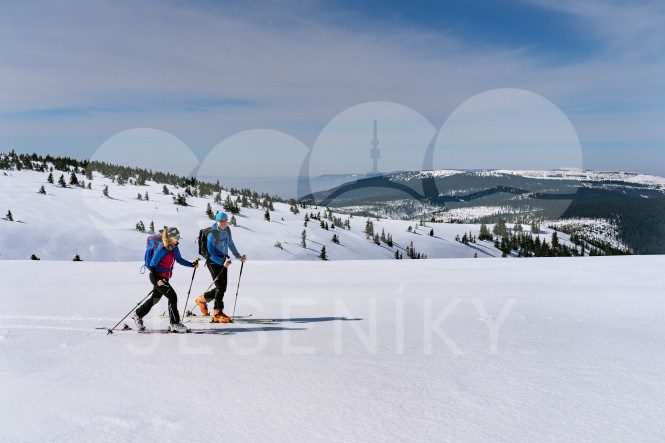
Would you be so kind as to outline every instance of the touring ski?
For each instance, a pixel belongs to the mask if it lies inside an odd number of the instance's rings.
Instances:
[[[209,315],[206,316],[204,315],[187,314],[181,318],[200,319],[209,319],[212,317]],[[250,314],[248,315],[240,316],[236,316],[230,317],[233,319],[245,319],[253,316]],[[162,318],[167,318],[170,316],[166,314],[164,314],[159,316]]]
[[[140,334],[185,334],[172,331],[168,329],[149,329],[139,330],[132,328],[125,324],[123,328],[114,329],[111,331],[118,332],[134,332]],[[191,329],[186,333],[197,334],[205,334],[228,335],[233,332],[230,330],[214,329]],[[107,330],[107,328],[95,328],[98,329],[103,329]]]

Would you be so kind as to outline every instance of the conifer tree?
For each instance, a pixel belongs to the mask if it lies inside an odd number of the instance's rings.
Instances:
[[[155,231],[154,221],[151,221],[149,228],[149,233],[154,235]]]
[[[44,194],[46,194],[46,192],[44,187],[43,184],[40,188],[39,193]]]
[[[240,212],[240,210],[236,203],[233,202],[231,198],[231,197],[230,193],[225,200],[223,207],[225,211],[234,214],[236,214]]]
[[[231,226],[237,227],[238,226],[237,221],[235,217],[235,216],[232,215],[230,222]]]
[[[182,195],[178,193],[176,197],[175,198],[176,204],[182,206],[188,206],[188,204],[186,200],[186,196],[184,194]]]
[[[168,189],[166,185],[163,185],[163,189],[162,191],[164,195],[168,195],[170,194]]]
[[[110,197],[109,196],[108,186],[105,186],[103,191],[103,195],[106,197]]]
[[[79,254],[76,254],[73,260],[73,261],[78,262],[83,261],[80,256]]]
[[[306,230],[304,229],[301,234],[301,246],[304,248],[306,248]]]
[[[508,247],[506,240],[506,237],[502,237],[501,240],[500,249],[502,252],[502,256],[503,258],[507,257],[509,249],[509,245]]]
[[[210,219],[215,219],[215,215],[212,210],[210,203],[207,203],[206,214],[209,218]]]
[[[148,191],[146,191],[144,196],[144,200],[149,201],[149,196]]]
[[[540,226],[536,223],[535,219],[531,224],[531,233],[534,234],[538,234],[540,231]]]
[[[58,182],[59,185],[64,188],[65,186],[66,188],[66,184],[63,173],[61,175]]]
[[[54,182],[54,178],[52,172],[50,172],[48,178],[47,177],[47,182],[53,184]]]
[[[71,173],[69,184],[73,186],[79,185],[79,182],[77,177],[75,173],[73,171],[72,174]]]
[[[264,214],[264,219],[269,222],[270,220],[270,213],[269,209],[266,209],[265,213]]]
[[[91,184],[89,181],[87,187],[89,189],[91,189]]]
[[[326,259],[327,261],[327,257],[325,245],[324,245],[321,250],[321,252],[319,256],[319,258],[325,261]]]
[[[339,244],[340,243],[337,234],[334,234],[332,238],[332,242],[336,244]]]
[[[506,221],[504,218],[500,217],[496,224],[494,225],[493,230],[493,234],[498,235],[504,237],[508,235],[508,230],[506,226]]]
[[[407,256],[412,259],[414,259],[416,256],[415,249],[413,245],[413,241],[411,241],[410,244],[411,245],[407,247]]]
[[[557,233],[555,230],[552,234],[551,239],[551,246],[553,251],[558,251],[560,246],[560,245]]]
[[[369,238],[374,236],[374,232],[373,223],[369,218],[366,223],[365,232],[367,238]]]
[[[14,221],[13,218],[12,214],[10,210],[8,210],[8,213],[6,215],[6,219],[9,221]]]
[[[41,259],[34,254],[31,255],[31,260],[39,260]]]
[[[490,242],[493,238],[492,235],[487,227],[485,223],[482,223],[480,229],[480,233],[478,237],[478,239],[482,241],[486,240],[490,240]]]
[[[137,200],[142,200],[143,198],[141,194],[139,192],[137,195]]]

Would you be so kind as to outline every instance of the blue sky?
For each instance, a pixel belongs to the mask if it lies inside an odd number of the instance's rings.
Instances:
[[[101,1],[23,2],[3,1],[0,33],[0,150],[97,158],[130,164],[151,165],[153,169],[176,169],[190,163],[159,155],[159,140],[140,146],[143,135],[137,136],[135,149],[108,149],[141,127],[171,146],[182,146],[184,159],[226,159],[205,167],[227,175],[296,175],[309,148],[313,150],[312,161],[325,158],[309,169],[318,173],[365,172],[370,168],[371,121],[378,118],[383,148],[380,167],[385,170],[419,167],[424,143],[458,116],[480,97],[496,97],[489,90],[524,90],[557,107],[569,123],[559,128],[568,135],[572,127],[578,136],[585,169],[630,170],[665,176],[665,4],[658,1],[567,0],[421,1],[202,1],[193,6],[180,0],[135,2]],[[351,128],[343,147],[364,152],[353,157],[329,143],[346,134],[330,132]],[[502,114],[501,104],[491,103],[492,113]],[[478,133],[492,125],[479,119]],[[266,139],[266,130],[279,132],[283,135]],[[403,120],[402,133],[389,132]],[[440,155],[437,167],[446,168],[446,161]],[[512,129],[515,134],[527,129],[517,124]],[[478,167],[468,155],[469,168]],[[548,143],[549,132],[538,142]],[[353,115],[361,130],[349,121]],[[270,148],[277,155],[262,155]]]
[[[419,28],[426,32],[448,34],[470,45],[492,47],[496,49],[528,48],[532,55],[550,58],[555,62],[563,63],[579,60],[596,49],[600,42],[589,38],[577,25],[575,17],[565,12],[544,8],[530,3],[511,0],[454,0],[446,1],[426,0],[415,3],[396,1],[370,1],[362,0],[355,2],[331,2],[338,8],[360,16],[378,29],[387,24]]]

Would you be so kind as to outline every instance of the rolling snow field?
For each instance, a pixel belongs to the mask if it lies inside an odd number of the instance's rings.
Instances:
[[[33,253],[42,260],[72,260],[77,253],[84,261],[135,261],[144,258],[147,234],[134,229],[139,220],[148,228],[152,220],[157,230],[167,226],[178,226],[183,235],[180,246],[184,259],[193,260],[197,251],[196,241],[199,230],[213,224],[206,214],[207,204],[215,212],[224,210],[222,204],[215,203],[212,196],[187,198],[188,206],[175,206],[171,196],[162,194],[163,185],[149,181],[147,186],[119,185],[95,172],[90,190],[75,186],[61,187],[56,184],[62,171],[54,171],[54,185],[46,182],[48,173],[24,170],[0,174],[0,217],[11,211],[14,221],[0,218],[0,260],[28,260]],[[502,254],[490,241],[480,241],[475,244],[464,245],[454,239],[470,232],[478,237],[480,224],[427,223],[421,227],[418,221],[382,219],[372,219],[375,234],[390,234],[394,241],[394,247],[374,244],[364,233],[368,218],[334,213],[335,217],[348,221],[351,229],[323,229],[318,220],[311,219],[304,227],[304,215],[326,215],[325,207],[308,207],[297,214],[292,213],[288,204],[275,202],[269,223],[264,218],[264,208],[244,208],[236,215],[237,227],[231,226],[234,240],[240,252],[251,259],[268,260],[317,260],[324,245],[329,260],[393,259],[397,251],[407,260],[406,250],[412,243],[417,252],[426,254],[428,258],[494,258]],[[539,237],[549,242],[553,231],[543,223]],[[560,242],[571,246],[568,235],[559,233]],[[170,193],[184,193],[183,189],[168,185]],[[302,231],[306,231],[306,248],[301,247]],[[149,200],[137,200],[139,194],[143,197],[148,192]],[[107,185],[109,197],[103,197],[102,192]],[[338,236],[339,244],[332,242],[333,234]],[[222,203],[229,194],[222,190]],[[46,194],[37,193],[43,184]],[[332,221],[322,219],[331,226]],[[282,248],[275,247],[278,241]]]
[[[196,330],[214,327],[231,331],[230,335],[107,333],[103,328],[112,326],[151,290],[146,276],[138,273],[141,262],[0,261],[0,441],[513,441],[653,441],[665,439],[665,354],[664,256],[623,256],[508,260],[437,259],[421,260],[247,261],[243,269],[236,314],[253,314],[252,319],[276,319],[270,324],[238,323],[219,326],[195,319],[186,324]],[[192,275],[192,268],[177,266],[172,280],[182,312]],[[161,300],[146,319],[148,328],[166,328],[166,300]],[[209,285],[211,278],[203,268],[196,273],[189,303]],[[231,265],[226,311],[232,311],[240,263]]]

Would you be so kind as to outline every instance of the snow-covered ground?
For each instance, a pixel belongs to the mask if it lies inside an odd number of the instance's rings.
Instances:
[[[181,250],[185,259],[194,260],[197,249],[196,240],[199,229],[213,224],[205,213],[209,202],[214,212],[223,210],[222,204],[214,203],[212,195],[205,198],[187,197],[187,207],[173,205],[172,195],[163,195],[163,184],[148,182],[148,186],[119,185],[95,172],[90,189],[78,187],[60,187],[57,183],[62,171],[53,171],[55,184],[47,183],[48,173],[27,170],[0,171],[0,256],[0,260],[29,259],[33,253],[42,260],[72,260],[77,253],[85,261],[137,261],[144,256],[147,234],[136,231],[135,226],[141,220],[147,228],[153,220],[157,230],[165,226],[178,226],[182,233]],[[241,213],[236,215],[238,226],[232,227],[233,237],[240,252],[253,259],[270,260],[317,260],[324,245],[329,260],[393,259],[396,251],[406,257],[406,249],[413,242],[414,249],[430,258],[498,257],[502,255],[489,241],[467,246],[455,241],[455,237],[471,232],[477,237],[481,225],[466,224],[428,223],[420,227],[417,221],[373,219],[374,233],[391,235],[395,246],[377,245],[367,239],[364,230],[368,218],[335,213],[335,217],[350,221],[351,229],[322,229],[318,220],[311,220],[305,229],[304,214],[325,214],[324,207],[301,209],[299,214],[291,214],[289,204],[275,203],[270,222],[264,220],[264,209],[241,208]],[[543,225],[542,238],[550,239],[552,231]],[[171,193],[184,193],[184,189],[166,185]],[[8,210],[12,212],[14,222],[3,219]],[[301,247],[302,231],[306,231],[306,248]],[[560,234],[560,240],[568,245],[568,236]],[[147,192],[149,200],[137,200],[138,194],[144,197]],[[109,197],[104,197],[102,192],[107,185]],[[37,192],[43,184],[46,194]],[[339,245],[331,240],[336,233]],[[69,174],[64,173],[64,179],[69,182]],[[222,191],[222,202],[228,194]],[[281,250],[275,246],[278,241],[282,246]],[[428,235],[433,228],[434,236]]]
[[[656,441],[665,439],[665,377],[665,339],[664,256],[630,256],[513,260],[481,260],[247,261],[243,271],[236,313],[277,320],[271,325],[237,324],[221,327],[233,332],[229,335],[115,333],[111,335],[95,328],[112,326],[150,290],[146,276],[138,273],[139,262],[0,261],[0,441]],[[192,269],[177,267],[173,281],[182,311]],[[149,327],[165,327],[166,301],[161,301],[146,320]],[[190,302],[208,286],[210,277],[202,270],[196,274]],[[233,305],[239,267],[232,266],[226,305]],[[191,323],[192,328],[209,328],[209,323]]]

